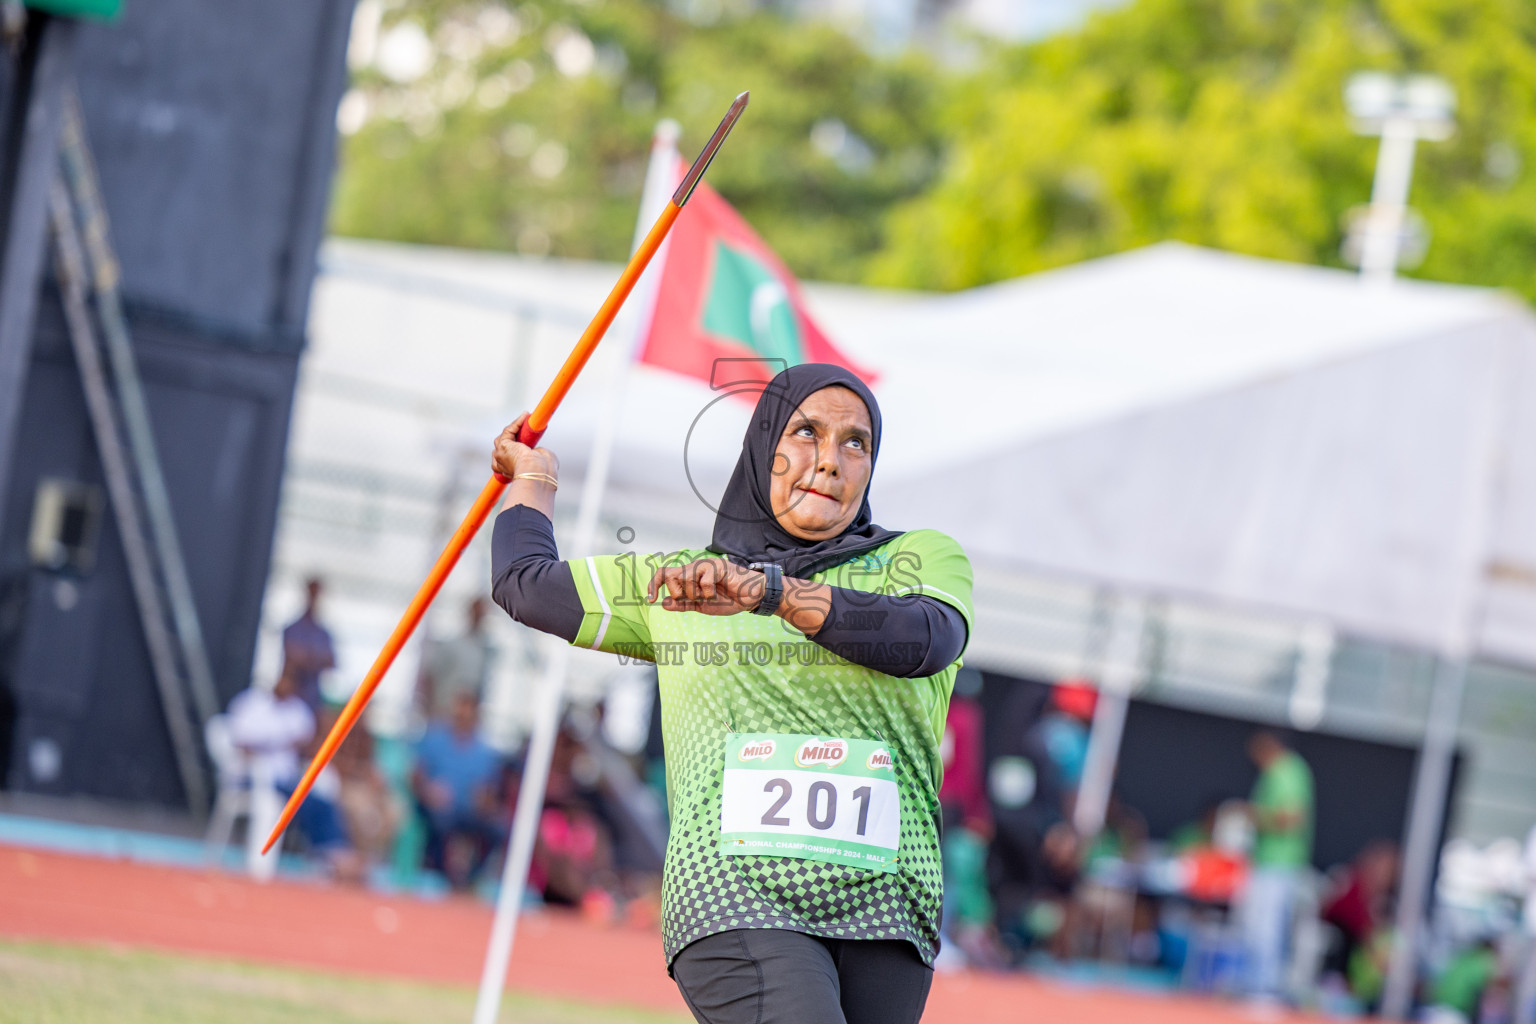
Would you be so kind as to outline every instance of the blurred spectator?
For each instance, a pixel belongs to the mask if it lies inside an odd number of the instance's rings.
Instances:
[[[497,815],[497,786],[502,774],[499,754],[478,737],[479,703],[475,693],[461,692],[452,700],[450,721],[431,723],[418,745],[412,788],[427,834],[425,854],[426,867],[443,874],[454,889],[469,889],[500,840],[501,830]]]
[[[300,777],[300,752],[316,735],[316,717],[299,695],[300,669],[286,662],[277,682],[270,691],[252,685],[234,697],[226,714],[231,741],[244,752],[251,766],[253,781],[266,777],[285,798],[292,793]],[[361,863],[349,840],[334,799],[333,785],[325,785],[335,778],[328,772],[323,774],[294,816],[292,824],[326,862],[338,878],[356,882],[361,876]]]
[[[1112,793],[1106,810],[1104,827],[1089,845],[1084,859],[1088,866],[1106,861],[1136,862],[1143,858],[1148,837],[1148,829],[1145,819],[1140,812],[1122,802],[1117,794]]]
[[[613,869],[619,884],[617,892],[622,895],[658,893],[667,840],[667,824],[661,798],[642,780],[643,757],[623,754],[612,739],[616,734],[631,742],[637,737],[628,734],[610,718],[616,704],[611,693],[595,706],[582,746],[596,780],[591,792],[597,816],[610,831],[613,850]],[[629,710],[618,706],[621,714]],[[637,718],[626,724],[637,724]]]
[[[1169,854],[1180,855],[1208,848],[1214,845],[1217,817],[1225,800],[1222,796],[1212,795],[1201,804],[1202,809],[1198,818],[1179,825],[1170,834],[1167,842]]]
[[[1321,918],[1339,930],[1342,941],[1328,955],[1325,968],[1343,975],[1357,950],[1366,945],[1377,930],[1389,925],[1392,895],[1398,878],[1399,857],[1396,845],[1388,841],[1377,841],[1362,849],[1323,906]]]
[[[652,698],[648,731],[643,753],[643,777],[645,782],[655,793],[664,816],[669,813],[667,793],[659,682],[653,681],[651,685]]]
[[[1015,687],[1006,692],[998,710],[989,713],[998,722],[986,778],[995,829],[988,853],[988,877],[997,908],[996,920],[1001,939],[1020,957],[1033,946],[1051,942],[1065,919],[1065,908],[1080,869],[1080,844],[1068,821],[1057,770],[1037,726],[1047,695],[1036,688]]]
[[[1003,959],[994,928],[995,909],[986,881],[987,850],[994,831],[983,779],[984,765],[982,709],[978,699],[983,677],[974,669],[961,669],[956,678],[941,745],[944,773],[939,795],[942,817],[942,867],[944,878],[943,934],[972,966],[1001,967]]]
[[[484,597],[476,597],[466,608],[466,632],[455,638],[430,642],[426,651],[418,684],[420,701],[429,720],[442,721],[449,717],[455,700],[460,694],[471,694],[479,704],[483,697],[495,650],[484,623],[490,606]]]
[[[1056,958],[1065,959],[1071,956],[1075,939],[1072,907],[1077,886],[1080,880],[1085,846],[1069,819],[1057,821],[1048,828],[1041,840],[1037,856],[1037,882],[1029,906],[1027,920],[1031,940],[1046,945]]]
[[[1249,803],[1255,830],[1252,868],[1238,909],[1250,960],[1249,993],[1261,999],[1281,998],[1291,915],[1303,873],[1311,861],[1313,824],[1313,778],[1307,763],[1273,733],[1261,730],[1249,739],[1248,754],[1260,771]]]
[[[1142,907],[1134,880],[1146,852],[1148,831],[1144,816],[1111,793],[1103,829],[1079,852],[1084,871],[1066,908],[1066,919],[1052,950],[1060,959],[1090,957],[1121,960],[1135,956],[1135,935],[1152,930],[1147,916],[1151,906]]]
[[[1190,898],[1210,904],[1230,906],[1246,882],[1252,827],[1245,802],[1235,800],[1214,800],[1208,804],[1199,821],[1181,826],[1170,840],[1170,852],[1179,858],[1183,866],[1183,892]]]
[[[1063,788],[1074,792],[1080,783],[1086,762],[1091,724],[1097,703],[1097,690],[1087,680],[1065,680],[1053,687],[1051,703],[1040,723],[1043,742],[1056,768]]]
[[[235,696],[229,705],[227,719],[231,739],[244,753],[253,769],[265,768],[270,779],[278,785],[296,782],[299,776],[299,748],[315,734],[316,720],[308,705],[298,696],[299,672],[292,663],[285,663],[276,684],[270,691],[252,685]]]
[[[1366,943],[1355,950],[1347,965],[1347,982],[1351,994],[1367,1012],[1374,1012],[1379,1004],[1384,988],[1396,933],[1391,927],[1384,927],[1377,930]]]
[[[538,870],[537,878],[544,900],[550,904],[582,908],[593,916],[605,919],[611,915],[614,902],[605,885],[612,877],[612,848],[606,829],[589,809],[578,803],[560,805],[547,805],[542,812],[534,855]]]
[[[333,641],[330,633],[318,620],[318,609],[324,583],[317,576],[306,580],[306,605],[302,614],[283,630],[283,648],[285,665],[292,667],[296,673],[297,695],[317,715],[322,705],[320,674],[336,665]]]
[[[941,743],[941,757],[944,769],[939,795],[946,831],[967,821],[978,823],[989,833],[991,816],[984,782],[983,713],[978,699],[981,682],[980,672],[962,668],[957,675]]]
[[[340,781],[339,802],[347,830],[353,845],[368,863],[380,863],[388,857],[403,819],[403,807],[376,762],[374,738],[366,728],[354,728],[338,750],[332,763]],[[329,721],[335,718],[334,713],[325,716]]]
[[[549,904],[578,907],[591,916],[604,919],[611,917],[615,906],[613,894],[618,888],[614,867],[613,831],[602,806],[599,766],[578,737],[572,722],[566,721],[557,734],[540,826],[534,852],[531,880]]]
[[[1536,1024],[1536,825],[1532,826],[1526,840],[1522,857],[1525,876],[1526,893],[1523,910],[1523,923],[1524,955],[1516,989],[1513,1017],[1514,1024]]]
[[[1431,1001],[1433,1007],[1454,1010],[1464,1021],[1475,1022],[1481,1020],[1479,1010],[1485,992],[1499,973],[1499,957],[1492,938],[1484,938],[1471,947],[1460,950],[1451,956],[1434,983]]]

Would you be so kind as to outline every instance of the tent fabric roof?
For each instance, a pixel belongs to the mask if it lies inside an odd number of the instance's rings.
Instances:
[[[928,301],[881,326],[878,341],[860,331],[863,349],[889,376],[879,398],[902,406],[940,403],[944,422],[961,424],[1000,448],[1159,405],[1166,405],[1397,345],[1402,341],[1509,314],[1504,299],[1486,290],[1411,282],[1388,288],[1364,287],[1353,273],[1240,256],[1176,243],[1163,244]],[[910,430],[899,438],[926,452],[922,427],[904,420]]]

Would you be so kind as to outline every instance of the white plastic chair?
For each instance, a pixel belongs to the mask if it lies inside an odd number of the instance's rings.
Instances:
[[[216,862],[229,842],[236,821],[243,816],[247,819],[247,863],[252,876],[265,880],[273,874],[282,844],[281,838],[269,855],[261,856],[259,847],[266,830],[263,826],[275,822],[280,805],[270,779],[255,779],[245,754],[233,743],[225,714],[211,716],[204,726],[205,745],[217,774],[217,793],[205,840],[204,859],[211,864]]]
[[[249,814],[249,778],[244,758],[230,737],[226,716],[220,714],[209,717],[204,727],[205,746],[217,776],[216,796],[205,838],[204,860],[212,864],[217,860],[228,843],[237,819]]]

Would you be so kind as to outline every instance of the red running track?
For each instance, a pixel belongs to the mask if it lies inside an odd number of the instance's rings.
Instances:
[[[74,943],[115,944],[344,973],[476,985],[492,917],[489,908],[469,900],[424,901],[411,897],[387,897],[354,889],[276,880],[263,886],[244,877],[0,846],[0,936]],[[664,969],[659,937],[654,931],[594,925],[574,916],[550,912],[527,915],[520,924],[508,987],[549,996],[675,1011],[685,1020],[687,1011]],[[937,976],[924,1024],[983,1024],[994,1021],[1071,1021],[1075,1024],[1237,1024],[1251,1020],[1237,1007],[1209,1000],[1070,988],[1023,976],[961,973]]]

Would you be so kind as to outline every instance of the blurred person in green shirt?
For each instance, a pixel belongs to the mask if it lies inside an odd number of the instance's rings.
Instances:
[[[1464,1020],[1475,1021],[1479,1019],[1479,1010],[1485,991],[1498,976],[1500,963],[1494,940],[1485,937],[1471,947],[1459,950],[1451,957],[1436,979],[1432,992],[1432,1004],[1437,1007],[1455,1010]]]
[[[1255,829],[1252,869],[1238,908],[1249,957],[1249,993],[1260,999],[1281,998],[1292,910],[1302,873],[1311,861],[1313,833],[1313,778],[1307,763],[1271,732],[1259,731],[1248,740],[1248,755],[1260,771],[1248,805]]]

